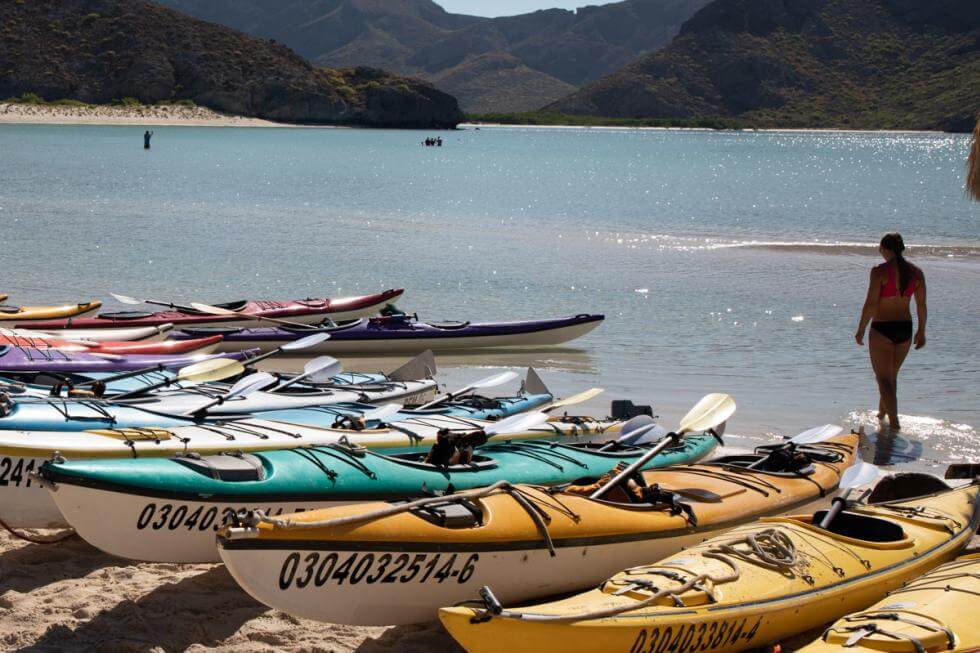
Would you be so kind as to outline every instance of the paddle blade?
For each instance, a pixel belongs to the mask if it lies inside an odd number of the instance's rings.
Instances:
[[[366,423],[373,421],[384,422],[391,417],[400,412],[403,408],[403,406],[399,404],[391,403],[366,412],[362,416],[362,421]]]
[[[718,393],[712,393],[702,398],[681,420],[678,433],[699,432],[708,430],[728,420],[735,411],[736,407],[734,400],[728,394]]]
[[[656,423],[653,418],[647,415],[640,415],[631,419],[624,424],[620,431],[620,435],[617,439],[617,443],[628,445],[633,445],[646,444],[660,439],[667,433],[665,429]]]
[[[196,302],[192,302],[191,307],[195,310],[203,313],[215,315],[237,315],[237,312],[227,309]]]
[[[329,333],[315,333],[304,337],[284,344],[279,347],[283,351],[296,351],[310,348],[327,340],[331,337]]]
[[[499,421],[483,429],[488,436],[493,435],[501,435],[522,433],[548,422],[549,416],[542,412],[534,412],[522,414],[512,416]]]
[[[865,485],[875,480],[880,475],[880,469],[876,466],[861,460],[858,460],[842,474],[839,486],[844,489],[857,487]]]
[[[843,428],[837,425],[829,424],[809,429],[793,437],[788,441],[797,445],[812,444],[822,442],[836,436],[842,432]]]
[[[133,305],[139,305],[145,303],[141,300],[133,297],[114,293],[110,293],[111,296],[119,302],[124,304]]]
[[[484,389],[499,386],[519,378],[519,374],[513,371],[507,371],[486,377],[466,386],[465,391]]]
[[[343,365],[336,359],[329,356],[322,356],[310,360],[304,366],[304,371],[302,375],[305,379],[315,383],[321,383],[329,381],[330,379],[343,371]]]
[[[592,388],[587,390],[554,402],[541,410],[548,411],[585,402],[590,400],[598,396],[605,391],[601,388]]]
[[[231,389],[223,396],[225,400],[245,397],[261,389],[270,385],[276,381],[275,377],[266,372],[256,372],[241,379],[233,385]]]
[[[244,373],[245,369],[242,363],[232,359],[218,358],[202,361],[180,369],[177,373],[177,380],[182,381],[196,383],[219,381]]]

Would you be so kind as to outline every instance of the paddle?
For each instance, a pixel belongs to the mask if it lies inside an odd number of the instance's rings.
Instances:
[[[557,408],[561,408],[585,402],[594,398],[603,393],[604,389],[596,387],[578,393],[566,398],[554,401],[538,410],[549,412]]]
[[[313,331],[317,328],[310,325],[292,321],[266,317],[248,313],[196,302],[191,303],[192,309],[198,312],[214,315],[233,316],[241,317],[283,325],[295,327]]]
[[[791,449],[803,445],[820,443],[834,437],[843,431],[843,428],[837,425],[830,424],[826,424],[821,426],[812,428],[802,432],[780,444],[776,449]],[[746,469],[757,469],[767,462],[769,456],[767,456],[749,465]]]
[[[217,358],[202,361],[179,369],[174,377],[111,397],[113,401],[123,400],[127,398],[147,393],[160,388],[167,387],[179,382],[196,384],[221,380],[242,374],[246,370],[241,362],[231,359]]]
[[[648,436],[655,431],[663,431],[662,427],[653,420],[653,418],[647,415],[640,415],[632,418],[624,424],[620,431],[620,435],[616,441],[605,445],[598,450],[603,451],[613,448],[618,445],[627,446],[634,446],[653,442]],[[667,434],[664,432],[661,436]]]
[[[483,432],[488,436],[514,434],[522,433],[547,422],[549,417],[546,413],[537,411],[539,412],[525,413],[511,416],[498,421],[483,428]]]
[[[275,377],[266,372],[257,372],[242,378],[231,387],[225,394],[183,414],[184,416],[191,417],[202,415],[215,405],[222,404],[227,401],[239,398],[244,398],[275,381]]]
[[[512,371],[508,371],[489,376],[479,380],[455,391],[447,393],[436,398],[428,403],[418,407],[418,411],[430,408],[459,397],[475,390],[484,389],[499,386],[519,378],[518,374]]]
[[[400,412],[404,408],[402,404],[390,403],[366,412],[361,415],[360,420],[365,424],[372,421],[383,423],[390,417]]]
[[[679,443],[687,433],[709,431],[726,422],[736,410],[735,402],[728,394],[712,393],[702,398],[681,420],[678,430],[667,434],[665,438],[644,455],[590,495],[591,499],[599,499],[639,470],[657,455],[671,445]],[[711,433],[720,440],[720,436],[713,432]]]
[[[115,293],[110,292],[109,294],[118,301],[123,304],[134,305],[148,304],[167,307],[177,311],[186,312],[194,312],[194,309],[188,306],[181,305],[170,302],[163,302],[158,300],[146,299],[141,299]]]
[[[314,380],[328,380],[332,377],[340,373],[343,369],[342,364],[335,358],[328,356],[322,356],[310,360],[304,366],[304,371],[300,374],[294,376],[271,389],[270,392],[278,392],[302,380],[309,378],[314,377]]]
[[[847,500],[853,489],[871,482],[878,477],[880,471],[877,466],[858,459],[855,463],[842,474],[838,487],[846,489],[842,495],[834,498],[831,506],[819,524],[820,528],[827,529],[840,513],[847,506]]]
[[[281,353],[292,352],[310,348],[330,338],[330,333],[315,333],[299,339],[285,343],[267,352],[243,361],[246,366],[251,365]]]

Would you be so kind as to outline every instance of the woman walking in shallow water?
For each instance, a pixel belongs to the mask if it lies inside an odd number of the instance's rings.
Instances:
[[[871,326],[868,339],[871,362],[880,393],[878,418],[881,422],[887,417],[892,433],[900,430],[897,403],[897,378],[899,370],[913,343],[916,349],[922,348],[926,343],[925,330],[927,317],[925,280],[922,271],[903,257],[905,247],[901,234],[889,233],[880,240],[879,251],[885,261],[872,269],[866,300],[864,304],[855,338],[858,345],[862,345],[869,322]],[[914,335],[910,305],[914,296],[918,325]]]

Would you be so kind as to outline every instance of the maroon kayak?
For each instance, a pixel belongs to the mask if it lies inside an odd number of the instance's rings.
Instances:
[[[323,298],[281,301],[253,300],[216,304],[217,307],[256,316],[288,320],[305,324],[317,324],[328,318],[335,321],[353,319],[374,315],[387,305],[395,302],[403,293],[404,289],[391,289],[376,294],[333,299]],[[127,311],[102,313],[95,317],[87,317],[31,322],[28,327],[38,330],[114,328],[156,326],[172,323],[176,328],[204,326],[233,326],[237,327],[268,326],[267,322],[244,316],[224,315],[213,315],[182,308],[178,310],[154,312]]]

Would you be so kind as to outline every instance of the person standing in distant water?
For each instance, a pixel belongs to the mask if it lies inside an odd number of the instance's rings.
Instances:
[[[151,137],[153,136],[153,132],[148,130],[144,134],[144,149],[150,149],[151,145],[150,144]]]
[[[900,431],[897,403],[897,375],[914,341],[915,349],[924,348],[927,316],[925,279],[922,270],[905,259],[903,254],[905,247],[902,236],[897,233],[888,233],[880,240],[879,251],[885,261],[871,270],[869,287],[855,338],[858,345],[862,345],[866,329],[870,321],[870,330],[868,342],[871,362],[880,393],[878,418],[881,423],[887,416],[890,432]],[[915,299],[918,326],[914,336],[910,305],[913,295]]]

